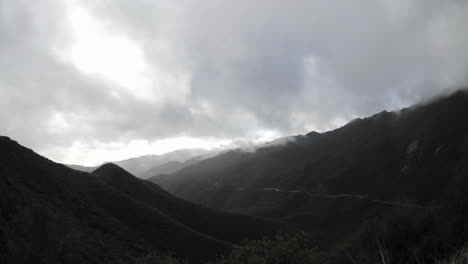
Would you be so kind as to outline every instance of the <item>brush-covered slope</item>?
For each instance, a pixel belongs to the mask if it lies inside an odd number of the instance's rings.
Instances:
[[[107,165],[97,170],[96,175],[76,171],[42,157],[6,137],[0,137],[0,263],[133,263],[136,258],[156,249],[174,251],[177,255],[191,259],[196,263],[201,262],[229,249],[230,245],[228,239],[236,240],[241,237],[216,237],[216,228],[210,235],[196,229],[198,223],[185,224],[168,214],[167,206],[178,206],[158,201],[154,197],[164,197],[168,201],[179,201],[178,213],[190,215],[181,204],[183,201],[174,198],[155,184],[140,181],[114,165]],[[253,235],[247,231],[242,235],[255,237],[267,234],[256,229],[260,223],[268,226],[269,222],[239,216],[239,222],[247,225],[238,227],[247,230],[255,230]],[[207,211],[209,215],[197,214],[202,219],[211,218],[217,212],[201,208],[201,212]],[[279,225],[271,224],[269,228],[274,229]],[[130,188],[124,190],[121,183]],[[261,230],[271,232],[267,227]],[[232,222],[223,224],[228,226]]]
[[[171,175],[162,175],[152,180],[177,196],[215,208],[280,219],[308,231],[323,246],[337,248],[347,243],[364,248],[368,239],[375,239],[378,232],[385,232],[393,241],[391,245],[403,251],[415,247],[437,248],[438,244],[447,247],[460,244],[468,235],[468,227],[464,222],[468,213],[465,194],[468,189],[468,92],[461,91],[448,96],[396,112],[383,112],[367,118],[356,120],[336,130],[324,133],[313,132],[298,136],[287,144],[260,148],[253,152],[231,151],[183,169]],[[370,236],[364,239],[366,231]]]
[[[110,186],[116,189],[134,199],[158,210],[183,224],[210,236],[229,242],[240,242],[245,239],[257,239],[267,235],[271,235],[280,230],[286,228],[283,224],[274,221],[233,214],[212,210],[200,205],[191,203],[171,195],[154,183],[136,178],[128,172],[114,164],[110,163],[102,166],[93,172],[100,179]]]

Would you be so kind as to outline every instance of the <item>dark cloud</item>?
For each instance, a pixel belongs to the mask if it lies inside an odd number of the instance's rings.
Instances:
[[[468,4],[464,1],[407,0],[319,1],[220,1],[216,0],[198,1],[70,1],[44,0],[39,2],[0,0],[0,133],[15,137],[30,146],[48,153],[60,160],[66,149],[77,142],[88,144],[90,149],[108,143],[124,143],[139,139],[151,141],[178,136],[205,138],[247,138],[261,131],[271,131],[283,135],[333,128],[358,116],[368,115],[384,109],[393,110],[463,86],[467,83],[468,55],[465,51],[468,46]],[[144,76],[151,83],[143,90],[107,79],[101,75],[85,72],[60,54],[76,41],[68,10],[77,6],[88,11],[107,31],[134,41],[142,50],[146,64]],[[62,149],[54,154],[51,149]],[[116,64],[126,62],[116,59]]]

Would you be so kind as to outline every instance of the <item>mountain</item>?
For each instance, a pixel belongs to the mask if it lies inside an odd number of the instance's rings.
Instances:
[[[267,234],[274,234],[276,230],[284,229],[283,225],[276,222],[217,211],[195,204],[194,204],[173,196],[159,186],[151,182],[136,178],[128,172],[114,164],[110,163],[102,166],[93,172],[100,179],[110,186],[140,202],[145,203],[152,207],[156,208],[166,215],[202,233],[221,240],[231,242],[237,242],[249,237],[261,237]]]
[[[123,168],[139,178],[148,178],[155,175],[153,174],[148,174],[147,171],[154,167],[158,167],[166,163],[171,162],[184,162],[192,158],[209,153],[210,151],[203,149],[182,149],[178,150],[159,155],[146,155],[123,160],[112,162]],[[86,172],[91,172],[98,167],[90,167],[78,165],[66,165],[73,169]]]
[[[130,172],[134,175],[139,177],[145,172],[149,169],[153,167],[158,166],[170,161],[177,161],[182,162],[187,160],[193,157],[201,155],[206,153],[209,151],[202,149],[182,149],[159,155],[147,155],[114,162],[116,164]]]
[[[156,177],[162,174],[170,174],[175,172],[185,167],[184,162],[174,161],[170,161],[161,165],[153,167],[148,170],[144,173],[142,174],[142,178],[147,179],[152,177],[152,176]]]
[[[134,263],[136,258],[154,250],[173,251],[179,256],[190,259],[195,263],[200,263],[230,249],[232,243],[247,239],[259,238],[273,234],[286,226],[278,222],[215,211],[174,197],[157,185],[137,178],[115,164],[105,164],[90,174],[74,170],[46,159],[6,137],[0,137],[0,263]]]
[[[468,92],[461,91],[451,96],[396,112],[382,112],[367,118],[356,120],[338,129],[324,133],[312,132],[308,134],[291,137],[286,143],[259,148],[254,152],[247,152],[240,150],[233,150],[203,161],[168,176],[156,178],[156,182],[175,194],[188,199],[200,201],[205,191],[230,186],[246,190],[268,188],[305,191],[313,193],[347,193],[364,194],[379,198],[394,198],[396,189],[403,199],[414,199],[427,202],[445,194],[440,188],[451,183],[454,168],[462,167],[463,158],[468,142],[468,123],[465,119],[468,113]],[[222,206],[230,207],[226,202]]]
[[[152,177],[158,177],[159,175],[166,174],[170,174],[175,172],[186,167],[193,165],[203,160],[213,157],[223,152],[213,152],[209,153],[193,157],[183,162],[175,161],[170,161],[160,165],[151,168],[142,174],[141,173],[141,178],[146,179],[148,179]]]
[[[97,166],[95,167],[89,166],[85,166],[73,164],[64,164],[68,167],[72,168],[72,169],[84,172],[88,172],[89,173],[95,170],[96,168],[97,170]]]
[[[177,196],[214,208],[283,220],[302,228],[316,238],[322,246],[330,248],[365,246],[365,235],[374,240],[379,232],[387,233],[386,239],[394,241],[391,245],[404,252],[418,248],[449,247],[467,240],[468,227],[462,219],[467,219],[468,212],[465,194],[468,188],[468,92],[460,91],[453,94],[395,112],[382,112],[366,118],[354,120],[341,128],[323,133],[314,132],[289,138],[284,144],[274,144],[251,151],[233,150],[205,160],[169,175],[163,175],[150,179]]]
[[[395,112],[382,112],[367,118],[357,119],[338,129],[323,133],[314,132],[281,139],[257,148],[227,151],[210,158],[200,160],[173,173],[151,178],[152,182],[140,179],[116,164],[104,164],[91,173],[79,172],[40,156],[6,137],[0,137],[0,263],[135,263],[135,259],[154,251],[174,251],[177,257],[187,258],[193,263],[202,263],[230,250],[233,244],[246,239],[259,239],[285,229],[294,233],[299,228],[312,240],[306,242],[325,254],[329,263],[365,263],[374,252],[390,252],[395,263],[424,262],[448,256],[468,241],[468,98],[468,92],[461,91],[451,95]],[[255,251],[271,244],[254,240],[240,252]],[[279,241],[290,242],[280,235]]]

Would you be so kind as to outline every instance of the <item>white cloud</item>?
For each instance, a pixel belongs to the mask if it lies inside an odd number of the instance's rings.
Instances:
[[[78,1],[69,1],[66,7],[66,12],[70,25],[70,33],[73,39],[65,49],[61,52],[64,59],[68,60],[81,71],[87,74],[95,74],[100,77],[112,82],[114,87],[127,89],[131,94],[140,99],[155,101],[156,97],[153,88],[153,84],[148,72],[148,66],[145,60],[142,48],[134,41],[121,33],[114,33],[106,26],[104,22],[93,16],[90,12],[80,5]]]
[[[279,0],[221,1],[217,0],[155,1],[134,0],[92,1],[75,0],[11,1],[0,0],[0,131],[57,160],[78,163],[89,163],[121,157],[196,145],[250,143],[259,138],[328,130],[341,125],[354,118],[373,114],[384,109],[394,110],[468,84],[468,35],[465,28],[468,23],[468,2],[459,0],[448,1],[426,0],[345,0],[333,1],[309,0],[287,1]],[[181,136],[201,142],[179,140]]]

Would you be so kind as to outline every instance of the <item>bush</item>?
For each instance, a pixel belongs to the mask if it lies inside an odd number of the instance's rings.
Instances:
[[[187,264],[189,263],[184,260],[182,260],[172,256],[171,254],[166,254],[159,251],[153,251],[141,258],[138,258],[135,263],[138,264]]]
[[[298,234],[294,235],[287,235],[281,234],[270,240],[255,240],[246,242],[241,245],[235,245],[229,255],[224,256],[213,262],[210,264],[294,264],[323,263],[326,259],[326,255],[314,248],[311,248],[303,235]]]

